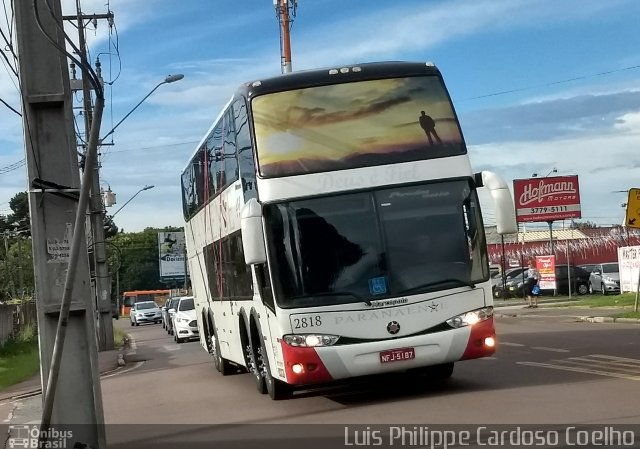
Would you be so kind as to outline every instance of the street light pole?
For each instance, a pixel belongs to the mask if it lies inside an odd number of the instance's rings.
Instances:
[[[97,314],[97,321],[98,345],[100,351],[110,350],[114,347],[111,303],[110,299],[111,293],[111,279],[108,272],[104,226],[104,208],[99,183],[99,162],[96,158],[95,166],[86,168],[96,170],[92,179],[91,198],[91,223],[93,240],[92,245],[95,278],[94,286]],[[181,75],[170,75],[157,85],[99,141],[100,145],[108,135],[112,135],[116,128],[121,124],[152,94],[162,85],[180,80],[185,76]],[[82,36],[85,30],[80,30]],[[85,98],[89,98],[89,95],[85,94]]]
[[[161,86],[164,84],[172,83],[180,80],[184,78],[184,74],[178,74],[174,75],[168,75],[165,80],[159,83],[135,106],[106,134],[99,140],[102,142],[116,130],[139,106]]]
[[[134,195],[119,208],[115,213],[111,215],[111,218],[115,217],[115,215],[119,212],[128,204],[139,194],[143,191],[151,189],[155,187],[154,185],[149,185],[151,186],[146,186],[137,191]]]

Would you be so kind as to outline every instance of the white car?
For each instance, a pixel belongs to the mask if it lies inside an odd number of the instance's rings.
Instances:
[[[196,314],[193,297],[181,297],[175,309],[175,312],[172,317],[174,339],[178,344],[190,339],[199,338],[199,334],[197,325]]]
[[[158,306],[154,301],[136,302],[131,308],[130,315],[131,326],[139,326],[140,323],[150,322],[158,324],[162,319],[160,308]]]

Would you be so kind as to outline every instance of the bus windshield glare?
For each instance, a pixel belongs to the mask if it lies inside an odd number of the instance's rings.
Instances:
[[[279,306],[284,308],[305,307],[375,300],[473,285],[489,279],[489,269],[482,223],[476,193],[468,180],[457,180],[383,189],[266,205],[264,210],[275,292]]]
[[[285,91],[257,96],[252,101],[252,111],[256,140],[256,150],[260,174],[264,177],[279,177],[437,158],[465,154],[466,150],[451,102],[441,79],[436,76],[418,76],[414,77],[382,79],[336,84]]]

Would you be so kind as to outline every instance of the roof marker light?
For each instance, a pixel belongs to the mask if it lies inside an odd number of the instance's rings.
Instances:
[[[425,65],[428,67],[435,67],[435,64],[434,63],[429,61],[430,62],[426,62]]]
[[[261,81],[256,81],[252,83],[252,87],[257,87],[261,86],[262,82],[261,84]]]
[[[361,67],[355,66],[357,67],[353,67],[352,70],[354,72],[360,72],[362,71]]]
[[[336,69],[330,69],[329,72],[330,75],[338,74],[338,70]]]
[[[349,68],[341,68],[340,71],[340,73],[347,73],[349,72]]]

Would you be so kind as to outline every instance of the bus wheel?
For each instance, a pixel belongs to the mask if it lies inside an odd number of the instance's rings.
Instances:
[[[261,348],[262,365],[267,392],[272,400],[279,400],[288,399],[293,396],[293,387],[286,383],[274,378],[271,373],[265,346],[263,338],[261,341]]]
[[[254,353],[252,345],[248,344],[245,349],[245,357],[247,361],[247,368],[250,374],[254,376],[254,378],[258,392],[261,394],[265,394],[267,392],[265,379],[263,373],[261,369],[257,364],[257,354]]]
[[[215,335],[208,338],[208,346],[211,346],[211,354],[214,359],[214,363],[216,370],[224,376],[226,376],[233,373],[233,367],[230,362],[223,358],[221,354],[220,347],[218,340]]]

